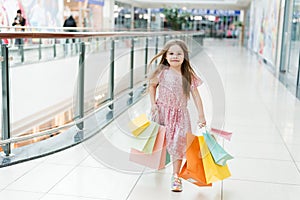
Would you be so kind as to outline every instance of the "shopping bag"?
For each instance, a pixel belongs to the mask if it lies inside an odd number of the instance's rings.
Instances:
[[[157,123],[153,122],[150,122],[156,125],[155,126],[155,127],[152,132],[149,139],[148,140],[142,151],[142,152],[147,153],[152,153],[155,143],[156,139],[159,129],[159,125]],[[140,137],[139,136],[144,136],[143,132],[142,134],[140,134],[137,138],[138,139],[144,139]]]
[[[155,143],[159,128],[159,125],[155,122],[151,122],[150,124],[142,133],[135,137],[133,137],[130,143],[130,147],[139,151],[141,151],[145,153],[150,153],[154,150],[153,149]]]
[[[229,132],[222,130],[214,128],[211,128],[211,132],[215,133],[216,135],[220,136],[229,141],[231,140],[232,132]]]
[[[228,160],[233,159],[233,156],[232,156],[224,150],[222,146],[217,143],[217,142],[207,130],[204,132],[203,133],[204,139],[211,154],[216,164],[224,166]]]
[[[212,186],[212,183],[209,184],[205,183],[198,179],[198,178],[202,178],[198,176],[200,175],[200,173],[196,171],[196,172],[192,170],[187,169],[187,161],[183,166],[180,172],[179,177],[180,177],[198,186]],[[205,175],[203,172],[204,177],[205,179]]]
[[[201,186],[212,186],[212,184],[207,184],[205,175],[204,168],[200,152],[200,148],[198,138],[196,137],[195,136],[193,142],[189,146],[186,152],[186,161],[181,170],[179,174],[179,176],[188,181],[196,185]]]
[[[206,142],[205,144],[204,136],[198,136],[199,143],[200,147],[200,150],[202,158],[204,168],[205,176],[207,183],[212,183],[221,180],[223,180],[231,176],[229,169],[227,164],[223,166],[219,165],[215,163],[208,148]]]
[[[166,131],[165,127],[161,126],[159,126],[159,130],[156,138],[153,150],[151,154],[147,154],[141,151],[131,148],[129,159],[131,161],[150,168],[155,169],[161,169],[165,167],[166,161],[167,160],[168,160],[167,154],[166,147],[165,135]]]
[[[131,121],[130,121],[128,125],[131,132],[134,136],[137,136],[143,132],[150,124],[150,122],[147,117],[146,114],[141,114],[141,115],[135,118]]]
[[[171,158],[169,153],[168,152],[167,150],[166,153],[166,158],[165,165],[169,164],[171,162]]]

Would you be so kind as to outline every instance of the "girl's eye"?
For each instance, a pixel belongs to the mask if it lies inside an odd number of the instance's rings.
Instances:
[[[182,56],[184,54],[181,53],[177,53],[169,52],[168,55],[173,56],[173,55]]]

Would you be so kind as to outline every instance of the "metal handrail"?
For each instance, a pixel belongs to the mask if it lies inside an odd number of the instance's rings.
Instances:
[[[50,135],[62,129],[68,128],[73,126],[77,124],[82,122],[93,115],[97,112],[106,107],[114,103],[122,97],[123,95],[128,94],[134,91],[135,89],[144,85],[148,82],[145,81],[143,81],[138,84],[134,85],[136,86],[130,89],[127,89],[118,95],[112,100],[105,103],[94,111],[88,114],[82,118],[78,119],[79,120],[75,119],[75,120],[71,122],[66,124],[59,127],[53,128],[54,129],[39,132],[28,135],[10,138],[11,139],[1,140],[0,141],[0,146],[11,143],[15,143],[23,141],[37,137],[48,135]]]
[[[174,31],[170,31],[142,32],[138,32],[124,31],[122,32],[0,32],[0,38],[5,38],[9,39],[18,38],[59,38],[76,38],[97,37],[121,37],[138,36],[142,37],[147,36],[157,36],[175,34],[181,33],[183,32]],[[184,33],[188,35],[192,35],[199,34],[199,32],[191,31],[186,31],[188,32],[184,32]]]
[[[3,29],[7,29],[11,30],[9,29],[15,30],[13,29],[18,29],[22,28],[20,29],[31,30],[41,29],[50,30],[91,30],[96,31],[98,30],[92,27],[54,27],[38,26],[20,26],[22,27],[18,26],[2,26],[1,25],[0,30]]]

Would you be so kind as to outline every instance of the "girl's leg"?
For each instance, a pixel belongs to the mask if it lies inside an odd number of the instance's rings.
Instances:
[[[176,173],[178,175],[179,174],[182,163],[182,160],[176,159],[177,160],[173,160],[173,172],[174,176]]]
[[[175,159],[177,160],[173,160],[173,170],[172,183],[171,190],[175,192],[181,192],[182,190],[182,184],[181,180],[178,176],[179,173],[181,168],[182,160],[183,159]]]

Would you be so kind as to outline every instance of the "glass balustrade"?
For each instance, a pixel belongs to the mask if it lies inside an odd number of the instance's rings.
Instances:
[[[94,135],[117,116],[126,110],[131,105],[139,100],[145,92],[147,65],[152,57],[158,52],[167,40],[177,38],[185,40],[192,52],[199,48],[198,40],[199,36],[191,34],[166,32],[158,34],[156,33],[124,36],[115,33],[111,36],[91,36],[87,34],[83,37],[76,37],[74,43],[70,37],[68,43],[66,37],[60,36],[56,38],[26,38],[25,44],[19,47],[2,45],[1,54],[3,58],[1,71],[1,90],[9,93],[9,99],[3,94],[0,103],[2,110],[1,121],[1,147],[0,166],[4,166],[56,152],[74,145]],[[5,75],[2,71],[5,67],[5,59],[8,64],[7,68],[9,73],[9,83],[5,79]],[[9,106],[9,123],[5,114],[6,106]],[[8,55],[2,53],[7,48]],[[10,126],[3,129],[5,123]],[[4,90],[8,84],[8,90]]]

